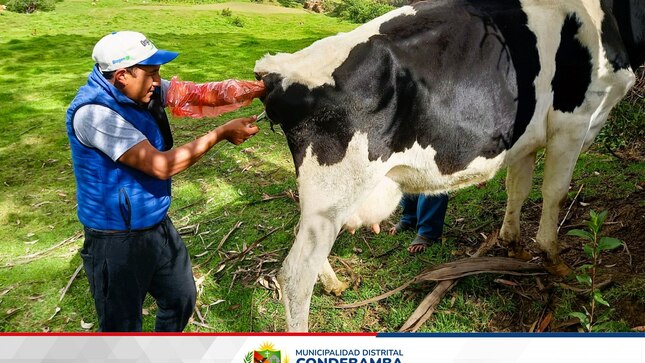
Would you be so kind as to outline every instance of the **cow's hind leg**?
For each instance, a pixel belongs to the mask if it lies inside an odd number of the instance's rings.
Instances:
[[[507,172],[506,184],[507,194],[507,202],[504,220],[502,226],[500,233],[500,240],[507,246],[509,256],[519,258],[525,260],[531,259],[531,255],[520,245],[520,222],[521,208],[531,189],[535,158],[535,153],[532,152],[509,166]]]
[[[557,227],[560,208],[566,197],[573,171],[585,138],[589,118],[578,115],[567,115],[557,111],[551,111],[549,117],[549,133],[546,150],[544,172],[544,178],[542,187],[543,205],[539,228],[536,239],[542,250],[546,255],[545,267],[550,273],[562,276],[570,274],[571,270],[565,264],[560,257],[557,239]]]

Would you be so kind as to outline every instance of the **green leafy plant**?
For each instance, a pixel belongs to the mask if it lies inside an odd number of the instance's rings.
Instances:
[[[329,15],[350,21],[356,23],[364,23],[386,13],[394,8],[393,6],[369,0],[342,0],[338,3],[334,3],[329,10]]]
[[[55,10],[56,2],[51,0],[9,0],[6,5],[8,10],[13,12],[22,13],[32,13],[36,11],[50,11]]]
[[[607,216],[607,210],[597,214],[593,209],[590,213],[590,219],[588,222],[588,231],[577,229],[571,230],[566,234],[580,237],[590,242],[583,245],[583,252],[591,259],[591,263],[582,265],[579,269],[579,273],[576,277],[577,281],[582,284],[589,287],[591,300],[590,298],[589,308],[583,305],[584,312],[572,312],[570,315],[579,319],[584,329],[589,332],[593,330],[602,330],[604,324],[608,322],[612,310],[607,310],[597,317],[597,303],[609,307],[609,303],[604,299],[601,292],[597,287],[597,280],[596,275],[601,253],[604,251],[612,250],[624,244],[624,242],[618,239],[600,235],[603,226]]]
[[[231,17],[232,15],[232,10],[229,8],[225,8],[221,10],[221,15],[227,17]]]

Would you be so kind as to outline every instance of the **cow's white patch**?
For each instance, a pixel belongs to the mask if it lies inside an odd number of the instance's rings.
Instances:
[[[347,33],[341,33],[317,41],[306,48],[291,54],[287,53],[279,53],[275,55],[266,55],[255,63],[255,73],[277,73],[283,77],[282,86],[285,91],[293,82],[305,85],[310,89],[327,84],[331,85],[335,84],[332,74],[347,58],[351,50],[357,45],[368,41],[370,37],[379,34],[380,25],[398,16],[407,16],[417,14],[412,6],[404,6],[370,21]]]
[[[504,165],[506,151],[492,159],[477,156],[465,169],[452,174],[442,174],[434,160],[436,152],[431,145],[425,148],[416,143],[406,151],[392,154],[387,160],[368,161],[368,139],[366,134],[357,132],[351,140],[345,157],[341,162],[331,165],[320,165],[310,146],[307,150],[306,155],[299,170],[299,186],[302,213],[326,214],[333,210],[336,218],[334,224],[344,224],[353,228],[380,222],[393,212],[403,192],[411,193],[438,194],[456,190],[488,180]]]

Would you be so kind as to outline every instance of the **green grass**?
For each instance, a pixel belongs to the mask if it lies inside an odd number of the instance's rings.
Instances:
[[[81,261],[78,252],[83,240],[75,240],[22,265],[23,256],[44,250],[81,232],[75,213],[75,188],[64,121],[66,108],[92,67],[91,52],[96,40],[114,30],[132,29],[145,33],[158,47],[180,51],[180,58],[162,68],[162,76],[201,82],[231,78],[252,79],[254,62],[267,52],[294,52],[325,36],[352,29],[355,25],[317,14],[248,13],[234,10],[231,17],[221,16],[219,11],[184,6],[146,7],[144,1],[98,0],[94,6],[90,1],[68,0],[57,4],[56,11],[26,15],[2,12],[0,20],[0,175],[0,266],[15,264],[12,268],[0,268],[0,331],[82,331],[81,320],[98,326],[85,275],[82,271],[59,303],[61,292]],[[293,229],[298,220],[297,204],[287,197],[262,202],[263,195],[277,195],[297,188],[292,160],[279,127],[273,134],[266,123],[260,123],[261,134],[238,148],[224,143],[218,145],[195,166],[174,178],[174,200],[170,214],[176,226],[182,230],[194,263],[196,277],[204,277],[198,302],[203,321],[216,331],[279,331],[284,329],[284,310],[275,293],[256,283],[257,277],[274,275],[294,239]],[[339,237],[332,252],[332,265],[346,282],[356,275],[362,280],[340,297],[326,295],[316,286],[311,308],[310,327],[315,331],[396,331],[434,285],[427,283],[416,285],[381,302],[350,310],[336,309],[335,305],[369,298],[401,285],[430,265],[463,257],[455,252],[474,248],[482,241],[479,232],[487,233],[500,226],[505,199],[502,173],[483,188],[470,188],[451,196],[445,241],[419,256],[410,256],[404,247],[414,234],[374,236],[364,231]],[[521,313],[525,306],[516,294],[494,283],[492,276],[466,278],[449,293],[422,331],[493,331],[505,328],[491,325],[490,320],[502,316],[538,316],[540,305]],[[607,155],[587,154],[580,160],[573,183],[586,183],[585,193],[622,198],[635,191],[636,182],[645,175],[643,163],[616,162]],[[176,143],[188,142],[229,119],[262,111],[258,101],[246,109],[214,119],[171,119]],[[248,254],[245,259],[218,271],[218,266],[232,250],[238,252],[277,227],[277,231]],[[144,329],[153,330],[155,307],[152,298],[145,301]],[[540,197],[537,185],[529,196],[528,208],[539,208]],[[244,222],[216,252],[214,248],[238,221]],[[629,285],[630,293],[642,297],[642,289]],[[187,331],[209,331],[196,325],[189,325]],[[238,16],[244,26],[240,27],[230,22]],[[530,284],[534,280],[517,278],[519,282]]]

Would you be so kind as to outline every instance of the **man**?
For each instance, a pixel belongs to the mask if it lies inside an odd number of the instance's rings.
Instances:
[[[416,230],[417,234],[413,241],[409,245],[408,250],[411,254],[415,254],[425,251],[430,244],[439,240],[442,237],[444,221],[448,202],[448,194],[430,195],[417,195],[405,194],[401,200],[401,205],[403,209],[403,213],[400,221],[393,227],[389,231],[392,235],[404,230]]]
[[[171,177],[191,166],[216,144],[224,139],[237,146],[260,131],[253,123],[256,117],[235,119],[184,145],[172,149],[172,137],[162,101],[169,82],[161,80],[159,73],[160,66],[176,58],[178,53],[157,49],[142,33],[123,31],[106,35],[95,45],[92,56],[96,63],[86,85],[81,87],[67,112],[67,128],[77,186],[78,216],[85,229],[85,240],[81,254],[98,315],[100,331],[142,331],[142,304],[147,293],[151,294],[158,304],[155,331],[183,331],[195,305],[196,293],[189,256],[185,245],[167,215],[171,200]]]

